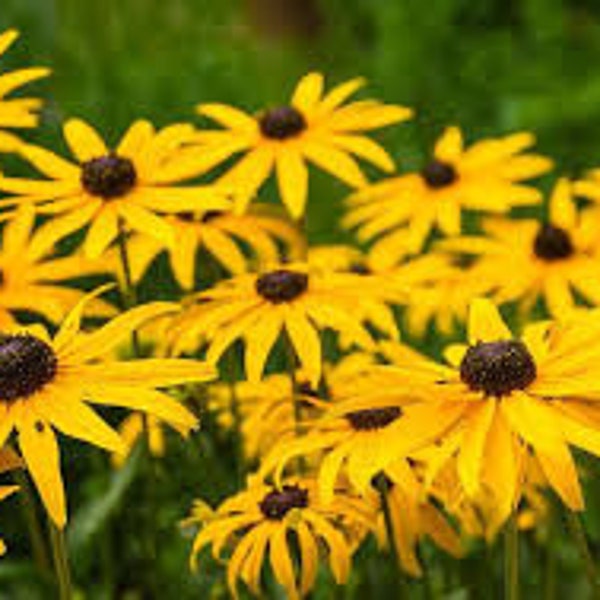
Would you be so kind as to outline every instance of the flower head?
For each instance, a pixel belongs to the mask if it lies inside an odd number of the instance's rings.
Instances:
[[[181,359],[100,360],[117,344],[144,322],[178,309],[176,305],[161,302],[143,305],[123,313],[95,331],[80,333],[80,322],[90,295],[81,301],[66,318],[52,339],[41,325],[5,331],[0,337],[0,444],[4,444],[12,432],[16,430],[19,446],[25,463],[51,517],[58,526],[64,526],[66,519],[65,497],[59,463],[59,451],[55,430],[111,451],[118,451],[124,448],[120,436],[89,407],[89,403],[120,406],[155,415],[181,431],[188,431],[196,426],[196,418],[169,396],[156,388],[209,379],[213,374],[213,368],[197,361]]]
[[[215,155],[215,163],[221,162],[237,153],[245,154],[221,181],[240,190],[238,209],[242,212],[270,174],[275,169],[282,201],[295,220],[304,214],[308,190],[308,171],[306,162],[310,162],[353,187],[363,187],[367,182],[353,155],[360,157],[388,172],[394,169],[393,162],[383,148],[366,136],[365,132],[408,119],[412,114],[410,110],[399,106],[386,105],[374,100],[355,101],[349,104],[343,104],[364,82],[360,79],[351,80],[324,94],[324,77],[318,73],[310,73],[300,80],[289,104],[272,107],[254,116],[223,104],[200,104],[197,109],[200,114],[208,117],[222,125],[223,130],[203,131],[197,137],[200,152]]]
[[[550,199],[549,219],[546,223],[531,219],[515,220],[495,218],[484,221],[483,226],[485,236],[466,236],[441,242],[440,248],[446,251],[470,256],[474,262],[466,278],[473,281],[485,281],[494,292],[493,297],[499,303],[515,301],[525,314],[533,308],[538,299],[542,298],[549,313],[556,318],[564,317],[576,307],[578,295],[593,305],[600,305],[600,277],[598,270],[600,255],[597,242],[600,231],[600,223],[596,210],[589,209],[578,211],[572,195],[572,185],[562,178],[556,185]]]
[[[55,256],[53,243],[39,230],[33,231],[35,216],[33,207],[29,204],[24,204],[16,212],[13,219],[4,227],[0,251],[0,310],[11,312],[24,310],[40,314],[52,322],[56,323],[62,320],[70,309],[84,295],[83,291],[64,285],[67,281],[97,274],[108,273],[110,269],[104,261],[88,259],[76,253],[66,257]],[[89,304],[89,311],[96,316],[111,316],[115,310],[112,306],[98,298],[94,298]]]
[[[464,209],[492,212],[507,212],[511,207],[539,203],[540,193],[521,182],[549,171],[552,164],[550,160],[535,154],[522,153],[535,142],[532,134],[522,132],[499,138],[480,141],[465,149],[460,129],[450,126],[436,143],[431,161],[419,172],[406,174],[365,187],[349,198],[350,211],[344,220],[344,226],[358,229],[358,238],[363,241],[377,238],[373,250],[378,256],[379,267],[387,267],[397,262],[399,257],[420,252],[435,226],[447,236],[459,235],[461,229],[461,214]]]
[[[336,330],[357,345],[368,348],[373,346],[373,339],[360,321],[384,303],[373,281],[362,275],[312,272],[303,264],[285,264],[280,267],[258,274],[246,274],[218,283],[215,287],[197,295],[197,303],[189,307],[176,322],[173,328],[174,349],[189,348],[192,341],[208,340],[207,360],[216,362],[224,351],[239,338],[245,342],[245,364],[248,378],[255,382],[260,379],[270,352],[282,333],[286,333],[312,385],[316,387],[321,376],[322,350],[319,332],[326,328]]]
[[[41,214],[56,215],[43,229],[48,239],[57,240],[89,224],[84,246],[85,252],[91,256],[99,256],[119,234],[121,228],[141,232],[172,246],[175,241],[173,230],[162,215],[197,210],[220,210],[228,206],[224,193],[211,186],[180,187],[175,184],[195,176],[202,171],[202,166],[186,157],[182,149],[193,135],[194,129],[190,125],[181,124],[169,126],[157,131],[148,121],[137,121],[127,131],[115,149],[109,148],[96,131],[81,119],[71,119],[63,126],[63,135],[76,160],[68,161],[43,148],[28,144],[20,146],[19,153],[47,178],[43,180],[0,177],[0,189],[13,195],[0,201],[0,206],[9,207],[25,202],[34,203]]]
[[[583,500],[576,467],[568,446],[573,445],[596,455],[600,455],[600,431],[596,404],[600,391],[596,375],[600,359],[600,347],[597,342],[600,321],[596,312],[556,323],[535,323],[526,328],[521,339],[514,338],[491,301],[479,299],[472,302],[468,325],[468,345],[453,345],[446,351],[450,367],[423,359],[397,356],[393,367],[387,367],[388,385],[381,401],[388,403],[395,390],[404,415],[398,426],[397,436],[402,442],[388,448],[388,457],[391,461],[417,449],[438,445],[438,456],[431,478],[449,461],[455,459],[459,480],[470,500],[490,503],[492,498],[496,509],[495,524],[497,529],[509,515],[522,497],[525,459],[530,454],[534,456],[549,484],[571,510],[582,510]],[[417,402],[405,405],[406,389]],[[377,396],[376,392],[367,401],[373,403]]]
[[[292,259],[298,258],[301,241],[299,233],[290,223],[266,211],[255,211],[237,216],[229,210],[211,210],[182,213],[170,216],[167,220],[174,232],[177,243],[170,246],[159,240],[143,235],[137,235],[128,240],[128,250],[130,257],[132,277],[135,282],[139,281],[157,256],[164,250],[168,251],[171,268],[179,285],[187,291],[194,288],[197,265],[209,269],[197,260],[198,250],[204,250],[214,262],[233,275],[246,272],[253,263],[260,267],[279,262],[282,254]],[[244,248],[250,249],[250,256],[245,252]]]
[[[275,578],[291,599],[297,599],[308,594],[314,585],[319,562],[326,559],[337,584],[343,584],[349,575],[351,554],[353,549],[352,536],[349,525],[359,523],[362,528],[370,527],[373,517],[368,505],[353,496],[340,494],[334,503],[326,507],[319,501],[313,481],[309,479],[287,480],[277,487],[253,483],[247,489],[224,501],[208,519],[203,513],[204,525],[197,534],[192,551],[192,565],[196,564],[196,556],[206,546],[212,543],[214,556],[219,558],[225,548],[230,548],[227,571],[227,583],[232,596],[238,599],[237,582],[240,578],[254,595],[261,596],[260,577],[268,557]],[[293,560],[291,541],[289,535],[292,531],[297,537],[301,560],[297,566]]]

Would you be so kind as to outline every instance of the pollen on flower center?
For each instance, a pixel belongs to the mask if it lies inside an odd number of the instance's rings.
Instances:
[[[308,506],[308,491],[296,485],[285,485],[280,489],[275,489],[268,493],[259,503],[259,508],[267,519],[278,520],[283,519],[288,512],[295,508],[304,508]]]
[[[308,275],[304,273],[292,271],[284,269],[280,269],[261,275],[256,281],[255,287],[258,294],[272,303],[277,304],[294,300],[306,291],[308,287]]]
[[[137,179],[137,174],[132,161],[127,158],[112,153],[105,156],[97,157],[82,164],[81,182],[86,191],[95,196],[99,196],[105,199],[111,199],[126,195],[134,186]]]
[[[509,394],[513,391],[525,389],[535,380],[537,371],[534,359],[523,342],[516,340],[504,340],[493,342],[480,342],[469,347],[462,360],[460,367],[460,378],[472,391],[481,391],[487,396],[501,397]]]
[[[17,334],[0,336],[0,401],[10,402],[20,398],[26,398],[40,390],[55,377],[57,369],[57,358],[52,348],[43,340],[28,334]]]
[[[575,250],[570,236],[568,232],[562,228],[549,224],[542,224],[534,240],[534,252],[537,257],[546,261],[555,261],[565,259],[571,256]]]
[[[458,177],[458,175],[454,167],[447,163],[435,160],[426,165],[421,171],[421,175],[428,187],[435,189],[439,189],[450,185],[456,181]]]
[[[306,129],[306,121],[303,115],[296,109],[290,106],[281,106],[265,111],[259,119],[259,125],[261,133],[266,137],[272,139],[283,140],[297,136]]]
[[[350,412],[344,415],[350,424],[355,430],[364,431],[380,429],[385,427],[397,419],[402,416],[402,410],[398,406],[373,409],[368,409]]]

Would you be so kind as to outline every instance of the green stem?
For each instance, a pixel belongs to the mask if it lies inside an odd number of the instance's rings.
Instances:
[[[566,509],[566,518],[568,527],[575,543],[582,562],[583,562],[589,584],[591,589],[592,595],[596,600],[600,599],[600,581],[594,559],[590,551],[585,531],[581,521],[579,515],[570,510]]]
[[[60,600],[71,600],[73,596],[69,563],[66,545],[65,541],[64,530],[59,528],[48,518],[49,533],[56,576],[59,589],[59,594]]]
[[[517,515],[514,511],[506,526],[504,537],[504,579],[505,583],[504,596],[507,600],[519,600],[519,547]]]
[[[31,486],[27,477],[23,471],[18,469],[13,472],[15,483],[19,486],[21,503],[22,508],[29,535],[34,560],[37,567],[41,574],[47,574],[50,570],[50,562],[46,545],[37,513],[35,499]]]
[[[548,516],[547,537],[545,547],[545,563],[544,590],[544,600],[554,600],[556,596],[556,586],[557,580],[556,576],[557,566],[556,554],[554,546],[554,541],[556,530],[556,510],[552,503],[549,503]]]

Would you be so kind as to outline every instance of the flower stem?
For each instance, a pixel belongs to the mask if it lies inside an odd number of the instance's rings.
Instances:
[[[242,432],[242,419],[239,407],[239,400],[236,387],[236,358],[233,346],[227,353],[225,359],[225,366],[227,373],[227,380],[229,388],[229,407],[233,422],[234,451],[234,455],[237,476],[239,485],[243,484],[245,472],[244,463],[244,448]]]
[[[133,281],[131,267],[127,245],[125,226],[121,220],[119,222],[119,234],[117,238],[117,242],[123,277],[124,287],[121,289],[122,301],[124,309],[132,308],[138,304],[137,292]],[[136,357],[141,357],[141,349],[138,334],[134,331],[132,334],[132,349]]]
[[[519,600],[519,545],[517,516],[514,511],[506,526],[504,537],[504,579],[505,583],[504,596],[507,600]]]
[[[71,600],[73,596],[69,563],[64,534],[64,530],[59,528],[48,518],[49,533],[56,576],[59,589],[59,596],[60,600]]]
[[[45,574],[50,571],[50,563],[46,545],[36,510],[35,500],[31,486],[27,477],[22,470],[18,469],[13,472],[15,483],[19,486],[21,502],[24,516],[29,534],[34,561],[40,573]]]
[[[578,514],[566,508],[566,518],[568,527],[571,534],[576,545],[578,552],[583,563],[591,590],[593,598],[600,599],[600,581],[594,559],[590,551],[585,531],[580,518]]]

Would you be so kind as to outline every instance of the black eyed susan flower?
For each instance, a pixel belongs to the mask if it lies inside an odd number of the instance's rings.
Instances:
[[[0,444],[4,444],[15,429],[17,434],[18,444],[26,466],[52,519],[61,528],[66,522],[66,504],[60,468],[59,448],[54,430],[112,451],[120,450],[123,446],[120,436],[89,407],[89,402],[124,407],[154,415],[182,431],[189,431],[197,425],[194,416],[169,396],[155,388],[209,379],[214,375],[212,367],[198,361],[179,359],[143,359],[127,361],[103,360],[107,352],[130,335],[133,330],[148,320],[179,309],[170,303],[154,303],[140,306],[122,314],[95,331],[80,333],[80,321],[89,296],[80,302],[66,318],[54,338],[50,338],[43,327],[37,326],[6,331],[0,336]]]
[[[369,506],[357,498],[340,493],[334,502],[326,507],[319,501],[313,480],[307,479],[289,479],[279,487],[252,483],[247,489],[224,501],[208,519],[203,508],[199,520],[205,521],[194,541],[192,552],[192,566],[196,566],[198,553],[208,545],[212,545],[214,557],[220,558],[225,549],[230,549],[227,568],[227,583],[233,597],[238,599],[237,582],[241,579],[255,596],[261,596],[261,574],[268,559],[276,581],[284,588],[290,600],[296,600],[307,595],[314,585],[319,565],[327,562],[337,584],[343,584],[349,575],[354,533],[350,526],[358,524],[363,528],[372,527],[373,515]],[[297,541],[300,561],[294,561],[292,533]],[[194,517],[186,522],[193,524]]]
[[[555,318],[563,317],[576,307],[578,295],[594,306],[600,304],[600,256],[598,242],[600,223],[595,210],[586,210],[578,212],[572,194],[572,185],[563,179],[556,184],[550,201],[548,221],[495,219],[484,220],[483,227],[485,236],[468,236],[442,242],[440,248],[472,256],[476,261],[469,276],[475,280],[487,282],[495,290],[494,299],[499,303],[516,301],[524,313],[529,312],[539,298],[543,298],[548,312]]]
[[[38,99],[21,97],[15,98],[7,98],[12,92],[29,83],[49,75],[50,70],[42,67],[31,67],[8,72],[0,75],[0,148],[9,150],[14,148],[16,139],[2,130],[16,128],[31,128],[36,126],[38,122],[38,116],[37,112],[42,105],[42,101]],[[12,29],[0,34],[0,59],[19,36],[18,32]]]
[[[334,365],[325,364],[323,384],[320,389],[314,389],[305,373],[300,369],[295,373],[296,393],[292,389],[292,384],[288,373],[278,373],[266,376],[260,382],[242,381],[235,383],[236,408],[241,418],[241,432],[245,457],[251,461],[265,456],[277,443],[285,444],[296,437],[299,427],[305,430],[305,422],[309,423],[321,413],[323,407],[350,389],[355,392],[359,386],[368,385],[363,373],[374,363],[374,358],[367,353],[355,352]],[[231,389],[229,384],[217,384],[209,386],[208,397],[209,409],[217,415],[217,423],[226,430],[232,428],[236,422],[231,410]],[[295,406],[296,401],[301,403],[301,424],[297,420],[299,416]]]
[[[522,152],[534,144],[534,135],[524,132],[478,142],[465,149],[460,129],[450,126],[436,143],[431,161],[419,172],[406,174],[376,183],[357,192],[348,199],[350,210],[343,222],[347,228],[358,228],[358,238],[363,241],[378,238],[373,248],[379,269],[396,263],[399,257],[420,252],[431,231],[436,227],[447,236],[459,235],[461,228],[461,214],[465,209],[506,213],[511,207],[538,203],[540,199],[539,191],[521,182],[546,172],[552,167],[551,161],[538,155]]]
[[[491,301],[480,299],[472,302],[468,324],[469,346],[452,345],[446,353],[450,367],[421,359],[406,358],[404,365],[398,356],[394,366],[386,368],[390,377],[382,402],[389,403],[395,387],[399,396],[398,407],[403,402],[407,391],[424,401],[402,406],[403,416],[399,423],[396,435],[402,442],[388,448],[390,461],[434,442],[441,445],[439,464],[456,457],[458,477],[468,497],[477,500],[483,493],[495,501],[497,523],[501,524],[510,514],[522,496],[524,456],[533,453],[548,483],[571,510],[583,510],[583,501],[577,470],[568,446],[573,445],[596,455],[600,455],[600,436],[597,401],[600,397],[597,371],[600,359],[600,348],[597,343],[599,315],[595,312],[554,324],[548,322],[528,325],[521,339],[514,338]],[[376,402],[375,393],[367,402]],[[362,405],[359,399],[348,403]]]
[[[235,215],[229,210],[210,210],[183,213],[171,216],[167,219],[174,232],[177,243],[170,246],[159,240],[155,240],[144,235],[137,235],[129,241],[129,250],[133,281],[139,281],[157,256],[165,249],[168,253],[172,270],[180,286],[186,290],[194,289],[198,250],[202,249],[218,264],[231,274],[245,273],[253,263],[261,266],[280,262],[282,255],[294,260],[298,258],[302,241],[297,229],[288,222],[264,210],[249,212],[243,215]],[[250,249],[250,257],[245,250]]]
[[[401,568],[411,576],[420,577],[423,573],[417,552],[419,543],[423,540],[429,538],[440,548],[456,558],[461,558],[463,551],[459,534],[453,527],[444,513],[426,494],[422,483],[413,471],[408,461],[402,460],[387,468],[386,472],[378,475],[380,487],[383,483],[394,539],[394,546],[397,550]],[[379,512],[376,533],[380,546],[389,546],[390,542],[386,528],[383,511]]]
[[[109,272],[108,265],[98,260],[93,261],[77,254],[66,257],[55,257],[53,243],[39,230],[33,231],[35,216],[33,207],[29,204],[24,204],[16,212],[14,218],[4,227],[0,250],[0,310],[10,312],[21,310],[41,314],[50,321],[56,323],[63,319],[67,313],[83,296],[83,291],[63,285],[66,281],[91,275]],[[89,304],[90,312],[96,316],[109,316],[115,312],[114,307],[95,297]]]
[[[244,274],[222,282],[197,296],[197,303],[186,310],[174,324],[172,334],[175,352],[192,347],[204,338],[208,340],[207,360],[215,363],[227,348],[239,338],[245,342],[245,363],[248,380],[256,382],[260,379],[271,350],[283,332],[287,335],[311,384],[316,387],[321,376],[322,352],[319,332],[328,327],[363,348],[373,347],[373,339],[360,321],[375,311],[378,304],[382,304],[380,292],[369,278],[361,275],[333,273],[326,274],[310,272],[304,264],[288,264],[261,274]],[[387,307],[381,309],[382,319],[387,317]]]
[[[413,114],[409,109],[368,100],[343,103],[364,84],[360,78],[341,84],[324,95],[324,77],[318,73],[310,73],[300,80],[289,104],[270,108],[255,116],[223,104],[199,104],[197,111],[223,126],[223,130],[203,131],[197,137],[200,153],[216,156],[215,163],[239,153],[245,154],[221,181],[238,189],[240,193],[238,209],[242,212],[272,171],[276,172],[281,198],[294,219],[304,214],[308,190],[308,175],[307,162],[312,163],[354,188],[364,186],[367,182],[353,155],[366,160],[387,172],[393,171],[395,165],[383,148],[366,136],[365,132],[406,120]]]
[[[99,257],[119,234],[121,223],[129,230],[138,231],[172,245],[175,241],[173,230],[161,214],[200,210],[220,210],[226,207],[227,203],[222,193],[212,186],[198,186],[182,187],[175,184],[197,175],[202,169],[181,156],[180,150],[192,136],[194,131],[190,125],[180,124],[169,126],[157,131],[148,121],[137,121],[127,131],[115,149],[109,148],[95,130],[81,119],[71,119],[64,124],[63,135],[75,159],[73,163],[45,149],[29,144],[20,146],[19,153],[47,178],[42,180],[0,177],[0,189],[13,195],[0,201],[0,206],[9,207],[25,202],[34,202],[39,213],[55,216],[44,228],[44,234],[50,239],[58,239],[89,224],[89,228],[84,244],[84,250],[90,256]]]

